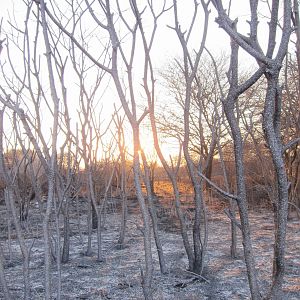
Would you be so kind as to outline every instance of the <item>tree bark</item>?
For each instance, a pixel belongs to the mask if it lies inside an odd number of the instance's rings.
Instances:
[[[70,246],[70,231],[69,212],[69,199],[66,199],[66,202],[64,207],[63,216],[64,225],[63,230],[63,240],[62,259],[62,263],[66,263],[69,262]]]
[[[4,299],[7,300],[13,299],[12,298],[10,294],[9,289],[7,285],[7,281],[5,276],[4,263],[4,258],[2,246],[0,244],[0,282],[2,287]]]
[[[139,141],[139,130],[137,125],[133,124],[132,128],[133,130],[134,152],[133,170],[134,174],[134,180],[135,184],[136,194],[139,204],[142,216],[143,222],[144,249],[145,253],[145,271],[143,274],[142,283],[144,296],[146,300],[153,300],[152,292],[153,294],[152,287],[153,269],[153,265],[151,245],[151,232],[149,214],[142,191],[140,177],[141,173],[139,157],[140,144]]]
[[[225,113],[231,129],[234,142],[235,164],[236,173],[237,181],[237,195],[239,200],[238,205],[241,222],[242,230],[242,236],[244,252],[245,261],[247,269],[247,273],[251,294],[252,300],[261,299],[259,284],[258,283],[252,246],[248,210],[244,172],[243,153],[242,136],[235,117],[233,110],[228,107],[228,105],[224,104]]]
[[[150,175],[150,169],[147,163],[145,155],[143,151],[141,151],[142,161],[143,159],[144,171],[144,180],[147,192],[147,197],[150,216],[152,221],[152,225],[154,237],[158,255],[161,273],[164,274],[167,272],[166,264],[161,241],[158,228],[157,214],[154,202],[154,196],[152,192]]]
[[[260,289],[257,277],[253,252],[252,247],[250,227],[249,221],[246,188],[244,171],[243,152],[243,141],[241,132],[237,118],[234,111],[237,105],[238,97],[240,93],[237,91],[239,86],[238,77],[238,56],[239,46],[233,38],[231,40],[231,56],[228,77],[230,85],[226,99],[223,99],[223,105],[226,117],[230,128],[234,146],[235,167],[236,173],[238,204],[242,230],[242,235],[244,252],[245,262],[247,270],[247,275],[252,299],[257,300],[261,299]],[[236,24],[234,21],[231,25],[232,29],[236,32]]]
[[[273,265],[273,280],[270,295],[270,297],[275,299],[282,296],[282,288],[285,269],[285,248],[286,232],[288,209],[288,183],[283,156],[282,151],[282,145],[280,131],[281,96],[281,91],[278,80],[279,74],[279,70],[274,70],[271,75],[267,75],[268,84],[263,117],[263,127],[266,140],[272,156],[276,177],[277,198],[274,204],[275,238]]]

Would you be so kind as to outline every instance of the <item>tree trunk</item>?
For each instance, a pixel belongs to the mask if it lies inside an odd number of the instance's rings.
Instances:
[[[67,197],[66,202],[63,214],[64,225],[63,230],[63,240],[62,259],[62,263],[66,263],[69,262],[70,238],[70,232],[69,213],[69,200]]]
[[[234,143],[235,165],[237,181],[237,187],[238,205],[241,222],[242,230],[242,234],[244,253],[245,261],[247,269],[247,273],[251,294],[253,300],[261,299],[261,297],[257,277],[252,247],[251,238],[250,227],[248,213],[248,206],[247,201],[245,179],[244,174],[243,151],[243,146],[241,133],[233,110],[234,108],[232,103],[224,103],[224,108],[225,112],[232,134]]]
[[[234,218],[230,220],[231,228],[231,240],[230,253],[232,258],[237,258],[237,230],[235,222],[236,206],[235,202],[231,199],[230,202],[230,208],[229,208],[231,216]]]
[[[50,217],[52,209],[52,205],[54,196],[54,172],[52,169],[48,175],[48,187],[49,185],[48,193],[46,211],[44,215],[43,227],[44,245],[44,250],[45,272],[45,298],[46,300],[50,300],[52,295],[51,288],[51,241],[50,234],[49,229],[50,231],[49,225]]]
[[[231,238],[230,253],[232,258],[236,258],[237,256],[237,234],[236,225],[234,221],[234,219],[230,219],[231,229]],[[226,167],[224,159],[223,152],[222,148],[220,144],[220,140],[218,139],[217,141],[218,151],[220,159],[222,171],[223,171],[224,183],[226,192],[230,193],[230,191],[227,173]],[[230,199],[230,205],[229,209],[231,216],[235,218],[236,208],[236,204],[234,200]],[[220,127],[220,123],[219,121],[219,125]]]
[[[142,283],[144,296],[146,300],[153,300],[152,293],[152,288],[153,266],[151,244],[151,232],[149,214],[142,191],[140,178],[141,172],[139,158],[139,149],[140,145],[139,140],[139,132],[138,125],[134,124],[132,127],[133,131],[134,149],[134,160],[133,164],[134,180],[136,192],[137,197],[141,211],[143,222],[144,249],[145,253],[145,273],[143,274]]]
[[[213,160],[214,156],[213,155],[213,151],[211,155],[211,153],[208,154],[206,165],[205,176],[210,180],[211,180],[213,168]],[[207,180],[205,183],[205,189],[208,190],[210,189],[210,185]],[[214,145],[212,145],[213,149],[216,147],[216,139],[214,142]]]
[[[55,220],[56,238],[56,242],[55,246],[56,246],[55,252],[56,260],[57,274],[56,278],[57,282],[55,285],[56,293],[56,299],[59,300],[61,299],[61,289],[62,285],[61,274],[61,262],[62,258],[61,251],[61,242],[60,223],[60,209],[57,204],[58,201],[53,201],[54,206]],[[59,195],[57,198],[59,199]],[[60,193],[60,192],[61,191],[57,192]]]
[[[97,219],[97,242],[98,246],[97,251],[97,259],[100,263],[101,262],[103,261],[102,248],[102,224],[101,220],[102,218],[102,214],[100,210],[98,210]]]
[[[118,249],[123,249],[125,246],[125,236],[126,230],[127,212],[128,214],[127,207],[127,197],[126,195],[122,190],[121,195],[122,207],[121,220],[119,236],[118,241]]]
[[[158,255],[161,273],[164,274],[167,272],[166,264],[161,241],[159,234],[157,216],[157,214],[154,202],[154,197],[152,191],[153,186],[151,186],[151,181],[153,184],[153,177],[151,180],[151,172],[149,167],[147,163],[145,155],[143,151],[141,151],[142,159],[143,159],[144,171],[144,181],[146,186],[148,203],[150,215],[152,221],[152,225],[154,237]]]
[[[276,299],[282,297],[282,290],[285,268],[285,252],[286,232],[288,209],[288,183],[282,150],[282,145],[280,131],[281,96],[281,91],[278,80],[279,73],[276,69],[267,76],[268,84],[264,110],[263,117],[263,127],[266,140],[271,153],[276,175],[276,180],[277,198],[274,204],[275,238],[273,268],[273,280],[270,295],[270,297]]]
[[[98,209],[94,207],[93,202],[92,205],[92,229],[97,229],[98,227],[98,219],[96,209]]]
[[[8,186],[6,195],[8,196],[8,202],[9,206],[8,208],[12,214],[13,220],[16,230],[17,235],[21,250],[23,258],[23,270],[24,292],[24,299],[26,300],[31,298],[30,291],[30,283],[29,278],[30,280],[29,272],[30,254],[25,242],[20,223],[17,213],[16,206],[14,198],[17,196],[14,192],[14,188],[12,186]]]
[[[6,187],[4,191],[5,202],[7,207],[8,222],[10,226],[10,214],[12,215],[12,219],[14,223],[15,228],[23,259],[23,269],[24,291],[24,300],[30,299],[29,262],[30,264],[30,254],[29,250],[26,245],[25,240],[20,223],[17,212],[16,206],[15,199],[20,202],[20,194],[18,194],[18,188],[14,185],[15,181],[11,179],[11,174],[8,173],[8,169],[6,167],[4,158],[3,133],[4,132],[3,123],[4,110],[0,110],[0,177],[4,182]]]
[[[298,68],[298,82],[300,87],[300,22],[299,5],[299,1],[297,0],[293,0],[293,11],[294,9],[293,22],[294,28],[296,35],[296,53]],[[297,129],[300,130],[300,123],[298,123],[299,128]],[[299,113],[299,117],[298,121],[300,121],[300,115]],[[298,104],[300,105],[300,98]],[[300,96],[299,94],[298,99]]]
[[[166,161],[162,153],[158,140],[157,130],[155,118],[154,114],[154,110],[150,109],[150,119],[155,149],[160,160],[172,184],[176,213],[178,217],[180,225],[180,230],[183,242],[184,247],[188,258],[189,270],[193,270],[194,260],[194,255],[190,244],[188,234],[188,230],[185,221],[183,212],[181,207],[180,196],[177,181],[177,174],[175,170],[171,170]],[[152,103],[148,102],[149,108],[151,108],[151,104]],[[179,156],[181,158],[181,152]]]
[[[193,77],[189,77],[187,71],[185,71],[186,85],[185,97],[184,110],[184,134],[183,149],[184,155],[187,165],[189,176],[190,176],[194,191],[195,213],[193,228],[193,235],[194,257],[193,266],[192,271],[198,274],[202,273],[203,267],[203,252],[204,254],[203,244],[201,238],[201,214],[203,210],[203,191],[202,180],[196,175],[194,162],[193,162],[189,152],[190,130],[190,112],[191,90],[192,83]]]
[[[194,264],[194,255],[189,239],[188,234],[188,230],[185,221],[184,215],[181,207],[180,196],[176,179],[171,176],[171,180],[173,189],[175,205],[177,215],[179,219],[180,227],[181,234],[185,250],[188,258],[189,270],[193,270]]]
[[[193,271],[197,274],[201,274],[203,270],[204,264],[204,253],[205,251],[201,236],[201,214],[203,210],[203,197],[201,183],[198,183],[195,189],[197,189],[198,190],[195,196],[195,218],[193,226],[193,230],[194,252],[194,260]]]
[[[12,299],[8,288],[7,283],[5,276],[4,265],[4,259],[2,247],[0,244],[0,281],[3,291],[3,295],[5,300],[9,300]]]
[[[88,256],[92,256],[92,202],[89,196],[88,202],[88,206],[87,223],[87,229],[88,237],[87,246],[86,255]]]

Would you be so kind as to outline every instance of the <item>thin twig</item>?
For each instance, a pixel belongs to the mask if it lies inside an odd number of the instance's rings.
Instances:
[[[190,274],[194,276],[202,279],[208,283],[209,283],[209,280],[205,278],[205,277],[201,275],[185,269],[180,269],[183,270],[185,272]]]
[[[283,146],[282,152],[284,153],[285,151],[292,147],[299,142],[300,142],[300,137],[297,138],[292,140]]]

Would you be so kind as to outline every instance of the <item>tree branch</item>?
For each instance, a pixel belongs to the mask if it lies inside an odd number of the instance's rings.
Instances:
[[[282,153],[283,153],[288,150],[288,149],[292,147],[299,142],[300,142],[300,137],[297,138],[290,141],[286,144],[283,146]]]
[[[242,227],[241,225],[235,218],[231,211],[227,208],[223,210],[225,211],[224,212],[233,223],[242,231]]]
[[[102,64],[89,53],[77,40],[72,33],[71,33],[65,29],[61,23],[57,21],[55,17],[54,17],[46,6],[45,5],[45,10],[47,14],[56,26],[65,34],[69,37],[72,41],[88,58],[97,66],[105,71],[109,73],[112,73],[112,70],[104,65]]]
[[[237,202],[241,200],[238,197],[238,196],[231,194],[225,191],[219,187],[205,176],[205,175],[198,171],[198,175],[206,181],[218,192],[223,196],[226,198],[232,199],[237,201]]]

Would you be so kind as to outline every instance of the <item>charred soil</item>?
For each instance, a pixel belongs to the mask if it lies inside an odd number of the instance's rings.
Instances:
[[[62,284],[61,299],[143,299],[141,284],[141,270],[144,266],[144,259],[143,240],[141,228],[142,222],[135,204],[131,203],[127,222],[126,245],[125,249],[118,249],[117,244],[121,216],[117,208],[107,212],[105,225],[103,229],[103,244],[104,262],[97,262],[97,239],[95,231],[92,237],[94,255],[90,256],[85,255],[87,237],[86,228],[86,211],[81,211],[79,216],[73,211],[70,225],[71,229],[70,262],[62,265],[61,276]],[[201,277],[187,271],[187,260],[185,255],[182,241],[172,209],[169,210],[160,205],[158,211],[160,226],[160,234],[168,266],[168,273],[164,275],[160,274],[157,254],[154,241],[152,247],[154,263],[153,294],[155,299],[249,299],[250,295],[248,286],[240,232],[238,236],[238,256],[235,260],[230,257],[230,221],[221,211],[208,210],[208,223],[209,237],[206,255],[206,266]],[[271,278],[273,243],[274,244],[272,214],[266,210],[251,211],[250,216],[254,251],[256,255],[256,263],[262,290],[267,292]],[[40,217],[37,210],[32,210],[29,220],[26,244],[31,247],[30,279],[32,299],[44,299],[44,273],[43,240],[39,223]],[[14,230],[11,230],[11,242],[8,238],[4,207],[1,208],[1,244],[5,257],[5,273],[10,291],[14,299],[23,299],[22,258]],[[284,288],[285,294],[285,299],[300,299],[300,220],[289,220],[287,231],[287,248],[286,255],[287,265]],[[56,299],[58,274],[54,260],[52,272],[53,299]],[[4,296],[0,292],[0,300]]]

